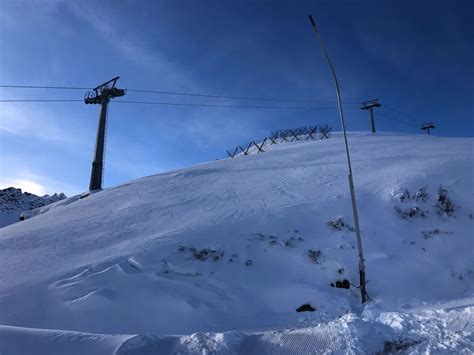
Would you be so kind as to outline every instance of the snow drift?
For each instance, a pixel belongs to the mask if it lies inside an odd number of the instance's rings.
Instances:
[[[0,230],[0,325],[0,352],[22,353],[26,347],[46,354],[77,349],[78,344],[89,347],[87,353],[138,353],[203,352],[330,352],[425,351],[430,350],[469,352],[474,350],[472,334],[474,279],[473,243],[474,179],[473,139],[409,135],[352,133],[349,137],[366,262],[369,294],[373,301],[363,308],[359,303],[357,257],[343,145],[340,137],[280,145],[262,154],[200,164],[193,167],[132,181],[81,199],[75,198],[32,218]],[[331,283],[346,278],[354,285],[349,290],[330,287]],[[298,314],[295,309],[309,302],[317,311]]]

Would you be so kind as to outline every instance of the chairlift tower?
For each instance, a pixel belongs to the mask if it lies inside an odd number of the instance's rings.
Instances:
[[[421,130],[427,130],[428,135],[430,135],[430,129],[434,129],[435,127],[434,123],[432,122],[428,122],[430,123],[425,123],[420,126]]]
[[[94,156],[91,173],[89,191],[102,190],[103,170],[104,160],[105,142],[106,124],[108,104],[111,98],[120,97],[125,95],[125,90],[116,88],[115,85],[119,78],[118,76],[98,86],[91,91],[86,92],[84,99],[86,104],[99,104],[101,105],[97,135]]]
[[[374,118],[373,109],[375,107],[381,107],[381,105],[378,101],[378,99],[374,99],[374,100],[367,101],[362,103],[361,109],[364,110],[368,110],[370,111],[371,123],[371,127],[372,133],[376,133]]]

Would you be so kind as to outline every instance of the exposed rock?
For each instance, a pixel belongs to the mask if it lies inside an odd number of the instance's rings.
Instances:
[[[304,304],[302,305],[296,309],[296,312],[314,312],[316,309],[312,306],[309,304]]]

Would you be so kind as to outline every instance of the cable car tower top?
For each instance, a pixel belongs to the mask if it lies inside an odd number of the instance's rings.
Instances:
[[[123,89],[119,89],[115,87],[117,81],[119,78],[118,76],[98,86],[91,91],[86,92],[84,99],[86,104],[98,104],[102,103],[102,100],[105,99],[110,100],[110,98],[120,97],[125,95],[126,91]]]

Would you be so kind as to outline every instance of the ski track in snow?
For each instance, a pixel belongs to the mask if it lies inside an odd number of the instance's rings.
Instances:
[[[354,232],[331,230],[326,222],[341,216],[346,223],[353,224],[343,147],[339,135],[328,140],[282,144],[262,154],[201,164],[185,169],[135,180],[80,199],[79,195],[48,206],[28,220],[0,229],[0,325],[0,354],[104,354],[233,353],[249,354],[278,353],[377,353],[401,345],[403,353],[474,353],[473,324],[474,291],[473,220],[468,214],[474,212],[474,140],[466,138],[442,138],[429,136],[355,133],[349,136],[367,269],[369,294],[375,301],[361,308],[357,289],[342,290],[329,287],[329,283],[340,277],[336,270],[344,268],[344,277],[357,284],[357,258]],[[457,206],[453,217],[437,215],[435,205],[438,185],[443,185]],[[396,196],[407,188],[412,193],[427,184],[428,200],[399,202]],[[394,212],[395,205],[404,210],[415,206],[426,212],[426,216],[403,219]],[[306,302],[316,306],[316,313],[295,313],[295,309]],[[307,258],[309,249],[322,251],[316,264]]]

